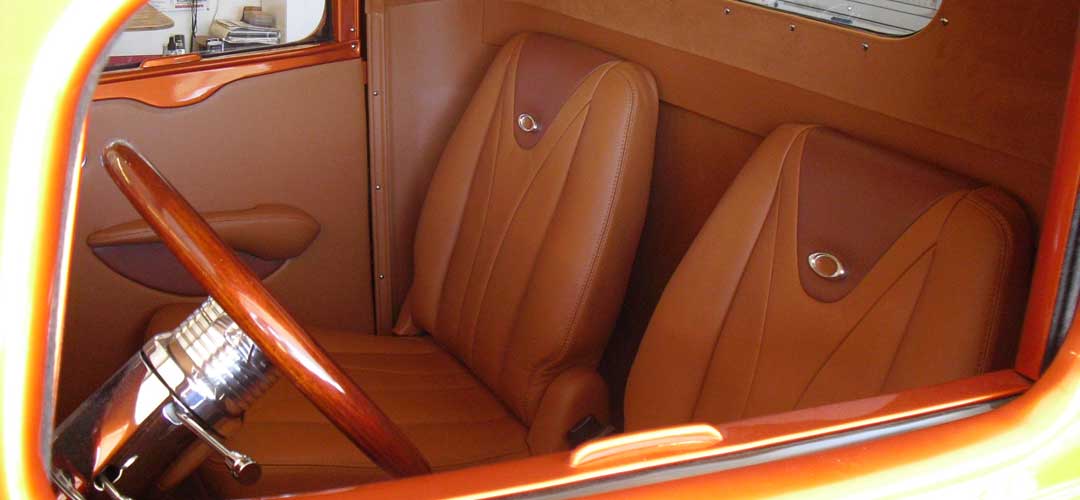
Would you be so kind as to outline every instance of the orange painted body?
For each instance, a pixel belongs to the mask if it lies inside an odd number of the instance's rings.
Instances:
[[[1057,161],[1053,176],[1040,238],[1025,321],[1021,336],[1015,368],[1021,373],[1031,378],[1037,378],[1042,370],[1045,360],[1047,343],[1057,296],[1057,290],[1068,245],[1071,219],[1076,208],[1077,187],[1080,180],[1080,88],[1080,60],[1074,59],[1072,75]],[[1076,45],[1080,48],[1080,38]]]
[[[983,415],[863,444],[617,492],[618,497],[679,497],[713,495],[760,496],[789,493],[832,498],[852,494],[905,495],[930,492],[961,498],[980,493],[1035,493],[1042,486],[1063,488],[1080,480],[1075,464],[1080,454],[1080,324],[1074,322],[1058,358],[1041,374],[1080,178],[1080,61],[1075,61],[1060,150],[1047,205],[1025,326],[1015,371],[1003,371],[935,387],[738,422],[719,427],[721,440],[700,445],[594,460],[574,468],[570,452],[319,494],[308,497],[409,497],[490,496],[534,490],[739,452],[883,423],[1018,394],[1015,400]],[[18,238],[29,249],[18,273],[18,285],[27,306],[4,311],[12,326],[6,334],[21,341],[5,344],[3,355],[2,460],[0,467],[0,497],[56,498],[45,469],[54,389],[41,382],[55,379],[49,340],[61,341],[67,267],[62,250],[68,247],[75,193],[68,195],[64,186],[78,184],[79,134],[85,128],[78,113],[82,100],[90,98],[86,81],[110,38],[143,2],[136,0],[119,0],[108,5],[114,11],[84,39],[86,46],[65,78],[67,83],[47,121],[47,136],[42,143],[41,166],[33,170],[35,194],[25,205],[15,206],[12,181],[4,186],[5,210],[21,209],[22,225],[3,227],[3,238]],[[212,60],[148,69],[140,78],[107,77],[92,98],[134,98],[155,106],[177,106],[204,99],[219,87],[239,78],[358,56],[357,2],[336,0],[335,43],[252,57],[247,63],[225,68]],[[72,6],[81,0],[63,0]]]
[[[523,493],[531,490],[557,487],[625,474],[632,474],[681,462],[722,458],[749,451],[842,432],[947,410],[1022,393],[1032,384],[1026,379],[1009,369],[936,386],[746,420],[716,427],[712,432],[722,436],[720,440],[711,439],[712,433],[694,427],[713,427],[696,424],[618,436],[584,445],[575,451],[531,458],[523,461],[503,463],[399,481],[373,484],[321,495],[313,495],[308,498],[418,498],[483,497]],[[629,440],[649,440],[654,446],[630,449],[624,441]]]

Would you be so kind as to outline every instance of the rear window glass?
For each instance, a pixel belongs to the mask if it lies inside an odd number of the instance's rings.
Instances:
[[[893,36],[905,36],[913,34],[925,28],[936,15],[942,0],[742,0],[745,2],[759,5],[831,23]]]

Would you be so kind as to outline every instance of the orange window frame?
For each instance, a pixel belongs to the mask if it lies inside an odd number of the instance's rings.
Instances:
[[[203,59],[189,55],[154,59],[144,62],[141,68],[102,73],[93,96],[94,101],[113,99],[132,99],[155,107],[168,108],[186,106],[203,101],[225,85],[241,79],[314,65],[361,58],[360,0],[331,0],[332,40],[308,45],[221,56],[210,59]]]

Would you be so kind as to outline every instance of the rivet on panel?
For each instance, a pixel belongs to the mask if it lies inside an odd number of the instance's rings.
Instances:
[[[375,90],[373,90],[372,93],[372,95],[377,97],[378,96],[380,95],[379,91]]]
[[[726,15],[730,15],[732,12],[733,11],[729,8],[725,8],[723,12],[725,16]]]
[[[354,43],[352,43],[351,45],[350,43],[350,48],[354,50],[357,50],[358,48],[358,44]]]
[[[792,24],[790,25],[789,26],[789,31],[794,32],[796,29],[796,25]]]
[[[949,23],[950,22],[948,18],[942,17],[940,21],[942,25],[947,26]]]
[[[375,190],[377,191],[381,191],[381,185],[377,184],[375,186]]]
[[[380,273],[379,275],[378,273],[378,279],[382,280],[383,279],[385,278],[384,274]]]
[[[870,45],[871,44],[863,42],[862,47],[864,51],[868,51],[870,49]]]
[[[356,28],[354,27],[350,27],[349,30],[349,32],[354,33],[356,32]]]

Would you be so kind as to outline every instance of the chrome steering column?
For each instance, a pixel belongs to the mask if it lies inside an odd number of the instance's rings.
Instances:
[[[199,308],[173,331],[156,335],[95,393],[58,427],[53,445],[53,481],[67,497],[118,498],[136,497],[171,488],[197,468],[207,454],[207,447],[221,454],[234,477],[246,484],[254,483],[260,476],[259,466],[248,456],[228,448],[222,441],[229,431],[236,428],[245,410],[277,380],[277,373],[261,351],[212,298],[208,298]]]

